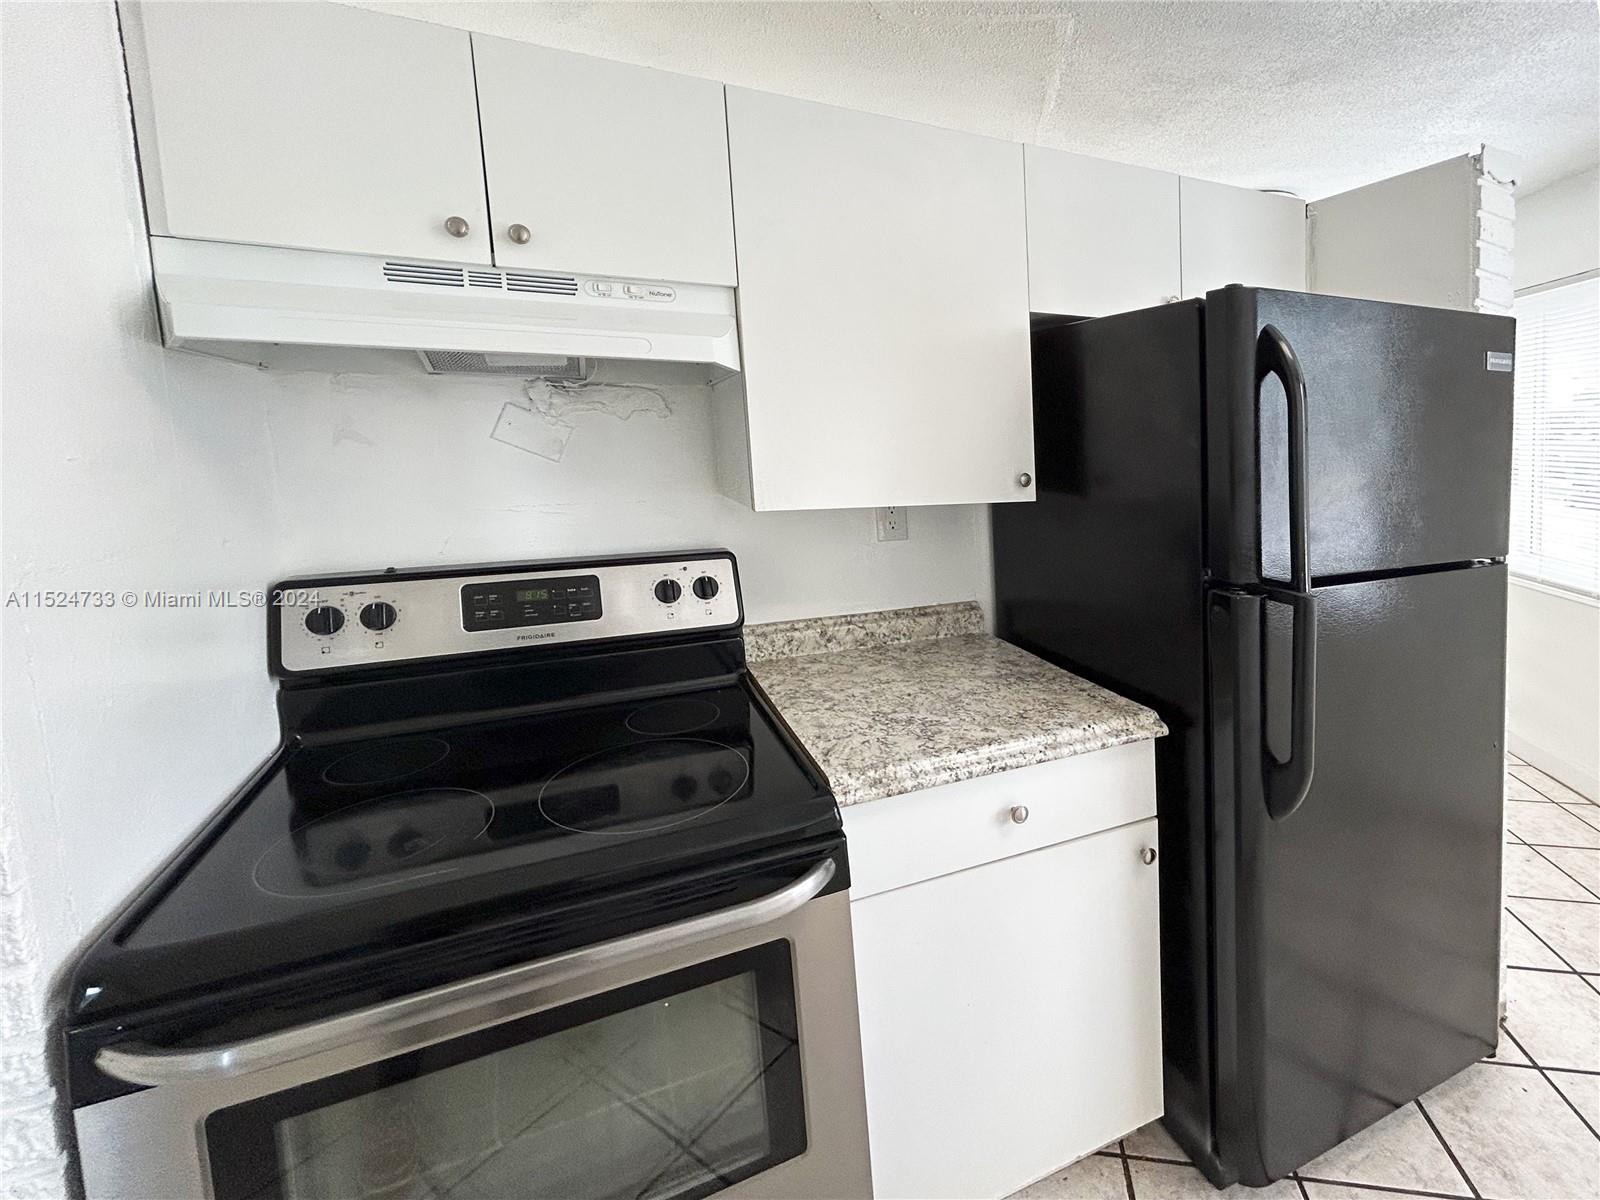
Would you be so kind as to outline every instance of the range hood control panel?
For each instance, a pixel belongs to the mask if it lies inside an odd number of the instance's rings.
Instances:
[[[275,588],[273,670],[289,675],[542,645],[737,627],[743,617],[733,556],[720,552],[683,559],[602,563],[548,569],[535,565],[448,573],[372,575],[288,581]]]

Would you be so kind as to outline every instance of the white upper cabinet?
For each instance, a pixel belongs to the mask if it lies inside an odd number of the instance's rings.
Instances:
[[[1172,300],[1180,294],[1179,183],[1178,175],[1029,145],[1025,148],[1030,306],[1034,312],[1095,316],[1147,307]]]
[[[1305,202],[1293,198],[1184,177],[1181,182],[1182,295],[1193,298],[1232,283],[1289,290],[1303,290],[1307,287]]]
[[[744,395],[742,445],[719,444],[719,455],[744,460],[723,474],[725,485],[761,510],[967,503],[1032,499],[1033,456],[1023,150],[1018,144],[732,87],[727,102],[737,247]]]
[[[152,234],[268,245],[489,263],[490,245],[469,35],[464,31],[322,3],[155,3],[123,5],[124,24],[143,178]]]
[[[478,35],[472,36],[496,264],[724,285],[736,283],[723,86],[716,82]]]

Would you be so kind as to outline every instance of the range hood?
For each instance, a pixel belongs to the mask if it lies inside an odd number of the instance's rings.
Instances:
[[[734,290],[728,287],[485,267],[477,265],[287,249],[156,236],[150,240],[163,338],[170,347],[191,347],[210,342],[251,342],[403,349],[488,357],[504,366],[512,357],[655,360],[740,367]]]

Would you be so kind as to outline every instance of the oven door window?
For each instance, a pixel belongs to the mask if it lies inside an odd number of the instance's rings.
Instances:
[[[205,1124],[217,1200],[536,1200],[684,1198],[709,1196],[806,1150],[806,1132],[789,942],[774,942],[215,1112]]]

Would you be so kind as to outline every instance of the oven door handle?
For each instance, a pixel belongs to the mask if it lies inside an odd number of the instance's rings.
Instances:
[[[540,1006],[541,996],[549,987],[659,954],[681,950],[719,937],[754,929],[790,915],[821,893],[837,872],[830,855],[793,882],[753,900],[724,909],[391,1000],[321,1021],[226,1044],[168,1049],[136,1043],[100,1048],[93,1061],[101,1071],[124,1082],[150,1086],[231,1077],[282,1066],[357,1043],[377,1042],[379,1059],[529,1014]]]

